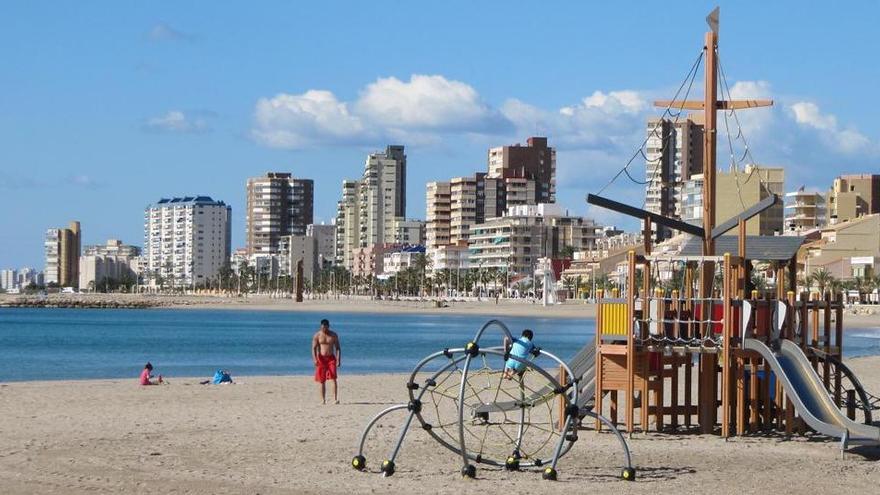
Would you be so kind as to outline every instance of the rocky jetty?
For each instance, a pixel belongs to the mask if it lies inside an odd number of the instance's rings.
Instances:
[[[18,307],[23,308],[84,308],[129,309],[141,309],[163,307],[170,307],[191,306],[225,302],[224,298],[207,297],[125,294],[51,294],[47,295],[0,295],[0,308]]]

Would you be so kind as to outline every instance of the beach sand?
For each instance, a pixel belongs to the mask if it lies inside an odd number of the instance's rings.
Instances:
[[[241,377],[238,385],[198,386],[199,378],[172,378],[168,386],[138,387],[135,380],[0,383],[0,492],[7,494],[30,493],[240,493],[251,494],[302,493],[340,494],[369,493],[527,493],[531,494],[572,493],[876,493],[880,484],[880,448],[850,450],[841,460],[837,441],[819,437],[750,436],[723,441],[720,437],[685,434],[636,434],[630,443],[639,478],[631,483],[618,480],[622,456],[613,436],[585,430],[571,452],[559,462],[559,482],[542,481],[538,471],[510,473],[496,468],[480,468],[476,481],[459,477],[460,459],[430,439],[424,430],[413,430],[400,455],[397,474],[387,479],[376,473],[381,460],[388,456],[395,425],[403,420],[400,413],[380,428],[380,438],[370,441],[367,453],[369,472],[358,472],[349,467],[361,430],[372,415],[405,397],[404,375],[345,376],[341,368],[341,405],[319,406],[315,386],[310,377]],[[880,357],[849,360],[868,389],[880,393]]]

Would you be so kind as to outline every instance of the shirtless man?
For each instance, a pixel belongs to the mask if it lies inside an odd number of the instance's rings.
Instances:
[[[322,403],[326,405],[326,396],[325,381],[332,380],[334,404],[338,404],[337,385],[337,368],[341,366],[341,348],[337,334],[330,330],[330,322],[326,319],[322,319],[319,331],[313,336],[312,343],[312,355],[314,364],[316,368],[315,379],[320,385],[319,389]]]

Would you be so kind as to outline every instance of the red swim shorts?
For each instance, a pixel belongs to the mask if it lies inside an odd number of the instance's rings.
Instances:
[[[316,367],[315,380],[317,382],[323,383],[327,380],[336,380],[337,376],[336,361],[336,357],[332,355],[330,356],[318,356],[318,363]]]

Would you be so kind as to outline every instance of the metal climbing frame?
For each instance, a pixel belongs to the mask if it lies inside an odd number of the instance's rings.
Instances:
[[[514,341],[508,328],[499,320],[490,320],[478,330],[473,340],[461,348],[443,350],[429,355],[417,364],[406,383],[410,402],[387,408],[372,418],[361,435],[357,454],[352,461],[353,467],[362,471],[366,466],[364,451],[367,436],[380,419],[395,411],[408,411],[390,455],[381,465],[384,476],[394,475],[398,455],[414,420],[438,443],[462,458],[462,476],[474,477],[478,463],[514,470],[529,467],[544,467],[542,475],[546,479],[555,479],[558,460],[569,451],[577,439],[577,429],[582,417],[589,416],[606,425],[616,434],[624,452],[625,466],[622,475],[627,481],[634,477],[630,453],[624,438],[611,422],[594,412],[579,407],[579,380],[570,367],[556,356],[540,349],[535,349],[532,356],[549,358],[563,373],[562,382],[533,361],[512,356],[504,346],[480,347],[485,333],[490,327],[496,327],[508,342]],[[525,371],[512,381],[504,377],[503,366],[496,370],[486,365],[489,358],[500,359],[502,363],[511,359],[523,364]],[[510,449],[505,452],[485,452],[486,437],[492,427],[500,431]],[[484,402],[470,380],[483,378],[495,384],[491,401]],[[456,408],[454,419],[447,424],[443,423],[436,395],[452,402]],[[533,451],[525,452],[524,442],[534,431],[542,432],[548,437]],[[532,421],[532,412],[537,406],[548,409],[547,429]],[[562,399],[564,419],[562,428],[556,431],[552,414],[557,405],[557,396]],[[425,397],[429,395],[439,424],[431,424],[424,415]],[[417,377],[432,364],[443,359],[449,360],[418,384]],[[525,384],[526,373],[546,382],[547,386],[531,388]],[[481,438],[468,429],[475,422],[486,430]],[[506,384],[515,384],[517,395],[501,389]],[[502,421],[492,423],[488,417],[501,412]],[[442,386],[458,373],[460,378],[441,391]],[[515,427],[516,433],[511,435],[504,431],[504,426]],[[537,456],[542,451],[551,456],[545,460]],[[455,396],[445,392],[453,387],[458,388]],[[482,359],[482,369],[472,366]],[[512,400],[498,400],[504,394]],[[476,399],[475,403],[467,404],[469,399]],[[508,419],[507,413],[513,414],[513,420]]]

